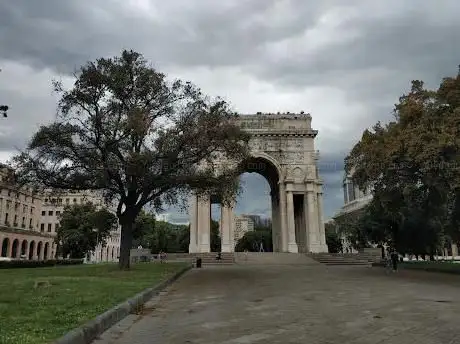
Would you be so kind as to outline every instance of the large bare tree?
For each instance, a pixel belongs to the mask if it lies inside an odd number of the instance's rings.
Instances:
[[[141,54],[131,51],[123,51],[120,57],[98,59],[83,66],[75,75],[75,84],[66,91],[61,83],[54,83],[55,89],[62,95],[58,104],[58,114],[54,122],[41,128],[34,134],[25,151],[18,155],[13,161],[23,182],[33,183],[54,189],[77,190],[99,190],[103,192],[107,201],[117,204],[116,213],[122,227],[119,267],[123,269],[129,268],[129,257],[133,235],[133,223],[143,207],[148,204],[160,209],[164,203],[172,204],[181,199],[192,189],[202,193],[218,194],[225,203],[238,190],[237,163],[245,160],[248,155],[248,137],[235,123],[236,115],[222,98],[211,99],[189,82],[174,81],[170,82],[150,65]],[[217,158],[236,163],[219,168],[215,162]]]

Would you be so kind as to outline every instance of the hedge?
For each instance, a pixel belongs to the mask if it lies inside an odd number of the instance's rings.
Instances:
[[[70,265],[76,265],[83,264],[83,259],[61,259],[59,260],[45,260],[41,261],[31,260],[18,260],[4,261],[0,261],[0,269],[28,268],[49,267],[55,266]]]

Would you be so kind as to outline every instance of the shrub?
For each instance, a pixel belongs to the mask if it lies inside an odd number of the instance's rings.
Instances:
[[[41,261],[27,260],[18,260],[4,261],[0,261],[0,269],[4,269],[27,268],[32,268],[47,267],[67,265],[76,265],[83,264],[83,259],[67,259],[63,260],[45,260]]]

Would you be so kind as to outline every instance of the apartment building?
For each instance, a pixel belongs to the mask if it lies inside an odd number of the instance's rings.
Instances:
[[[240,215],[242,216],[235,216],[234,219],[234,247],[235,247],[239,239],[243,237],[246,232],[255,230],[254,229],[254,222],[251,217],[244,215]]]
[[[53,236],[48,233],[44,233],[40,232],[40,218],[42,203],[42,197],[29,187],[18,188],[14,179],[14,171],[6,165],[0,164],[0,240],[1,246],[0,253],[1,257],[5,257],[29,259],[49,259],[54,256],[56,249]]]
[[[54,236],[59,226],[60,215],[62,214],[66,206],[76,205],[90,203],[94,204],[99,209],[105,206],[110,211],[115,212],[114,207],[107,206],[101,194],[97,192],[89,191],[73,191],[54,193],[48,190],[43,197],[43,202],[41,210],[40,232],[45,233],[49,233]],[[117,230],[113,231],[104,246],[98,245],[95,250],[86,259],[91,262],[112,261],[117,261],[119,256],[120,241],[121,235],[121,226],[117,226]]]
[[[99,207],[106,207],[103,197],[97,193],[85,191],[81,192],[65,192],[53,193],[48,191],[38,195],[32,188],[24,187],[19,188],[14,179],[14,171],[4,164],[0,164],[0,253],[1,257],[19,258],[32,260],[51,259],[55,257],[57,248],[54,240],[59,224],[60,216],[64,210],[65,206],[81,204],[90,202]],[[121,229],[119,225],[117,230],[113,231],[105,246],[100,246],[87,258],[92,261],[116,261],[119,255]],[[113,207],[109,207],[110,211],[114,211]]]

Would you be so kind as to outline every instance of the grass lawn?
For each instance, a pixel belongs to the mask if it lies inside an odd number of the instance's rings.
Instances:
[[[169,263],[165,264],[142,263],[133,264],[130,271],[119,271],[117,265],[113,264],[83,265],[25,269],[8,269],[0,270],[0,344],[42,344],[49,343],[76,327],[81,325],[146,288],[151,287],[183,268],[185,264]],[[48,281],[49,285],[34,287],[37,281]]]
[[[460,264],[447,261],[413,261],[407,262],[399,263],[400,267],[406,269],[413,269],[429,271],[436,272],[442,272],[449,273],[460,274]]]

